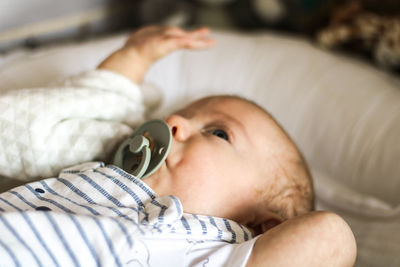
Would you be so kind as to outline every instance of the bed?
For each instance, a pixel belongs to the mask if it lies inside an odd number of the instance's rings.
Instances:
[[[400,266],[400,196],[399,192],[400,184],[400,79],[359,59],[324,51],[314,46],[308,40],[267,32],[247,34],[235,32],[214,32],[218,46],[208,51],[181,51],[164,58],[151,68],[145,79],[151,108],[146,111],[146,118],[159,118],[192,100],[209,94],[236,94],[252,99],[272,113],[293,138],[309,163],[314,178],[317,200],[317,208],[337,212],[349,223],[356,236],[358,251],[356,266]],[[128,34],[124,33],[105,38],[78,43],[70,43],[33,50],[19,50],[0,57],[0,92],[44,85],[71,75],[92,69],[107,55],[123,43]],[[21,181],[2,176],[0,184],[0,192]],[[10,152],[2,148],[3,155]]]

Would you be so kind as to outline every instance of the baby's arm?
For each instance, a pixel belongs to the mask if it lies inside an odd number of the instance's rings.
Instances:
[[[98,69],[103,69],[117,72],[129,78],[136,83],[141,83],[149,67],[159,59],[174,51],[184,48],[189,49],[201,49],[208,48],[214,45],[214,40],[209,38],[209,31],[206,27],[191,31],[186,31],[176,27],[149,26],[140,29],[132,34],[127,41],[124,46],[116,51],[104,60],[98,67]]]
[[[306,215],[300,216],[286,221],[264,233],[262,236],[257,239],[247,265],[248,267],[259,266],[278,266],[282,267],[289,266],[305,267],[334,266],[353,266],[356,258],[356,243],[352,232],[346,222],[336,214],[328,212],[313,212]]]

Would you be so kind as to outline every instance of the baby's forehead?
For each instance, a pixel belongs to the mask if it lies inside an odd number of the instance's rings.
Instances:
[[[194,101],[175,113],[190,115],[198,113],[211,113],[216,111],[223,112],[228,114],[240,112],[240,113],[236,115],[244,115],[251,112],[254,116],[258,112],[262,113],[269,118],[271,118],[269,114],[264,110],[254,103],[242,98],[234,96],[210,96],[212,97],[207,97]]]
[[[283,130],[270,114],[261,107],[254,103],[245,99],[239,97],[225,96],[213,96],[200,99],[177,111],[176,114],[186,117],[188,119],[196,119],[199,117],[213,120],[213,119],[221,121],[227,120],[238,121],[250,134],[256,138],[257,134],[256,133],[266,131],[269,133],[273,132],[276,134],[285,134]],[[269,135],[263,135],[266,137]]]

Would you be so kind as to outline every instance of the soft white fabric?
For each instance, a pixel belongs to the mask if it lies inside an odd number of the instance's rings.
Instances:
[[[141,93],[138,87],[127,78],[121,75],[110,72],[97,70],[84,73],[65,80],[59,84],[49,87],[30,89],[12,90],[0,93],[0,147],[4,153],[0,153],[0,175],[17,179],[29,181],[39,177],[50,177],[56,175],[61,169],[71,165],[95,159],[105,160],[115,149],[116,145],[132,131],[131,127],[143,119],[144,107]]]
[[[369,266],[373,267],[384,266],[400,266],[400,258],[397,256],[400,250],[400,206],[392,207],[387,203],[373,196],[358,192],[341,183],[335,179],[317,171],[313,171],[318,209],[334,211],[343,216],[350,225],[356,237],[358,250],[356,266]]]
[[[304,40],[265,33],[248,35],[216,33],[217,45],[214,49],[198,52],[187,51],[174,53],[156,64],[147,75],[146,81],[161,89],[163,96],[162,106],[150,116],[162,117],[170,111],[197,97],[208,94],[231,93],[243,95],[256,101],[269,110],[283,125],[299,145],[310,165],[315,179],[318,207],[336,211],[348,221],[356,235],[358,246],[358,257],[356,266],[399,266],[400,236],[399,211],[400,195],[397,191],[400,185],[400,147],[397,140],[400,135],[400,83],[399,79],[357,59],[336,55],[320,50]],[[1,89],[41,86],[53,80],[93,68],[108,54],[123,43],[125,36],[117,36],[102,40],[58,47],[13,55],[3,58],[4,63],[0,68]]]
[[[0,195],[0,265],[5,266],[160,266],[245,266],[255,241],[250,231],[245,227],[228,219],[184,213],[180,200],[173,196],[159,196],[141,180],[112,165],[105,166],[102,162],[89,162],[63,170],[57,178],[50,178],[15,188]],[[43,212],[31,212],[39,209]]]

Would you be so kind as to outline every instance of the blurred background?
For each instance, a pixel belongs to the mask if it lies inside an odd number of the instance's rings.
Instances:
[[[52,0],[0,0],[0,53],[4,54],[16,49],[33,49],[51,44],[82,41],[124,31],[131,31],[145,24],[157,24],[176,25],[187,28],[206,25],[215,29],[248,32],[264,30],[283,32],[287,34],[302,35],[318,45],[327,49],[338,49],[366,57],[380,67],[393,71],[400,72],[400,0],[394,0],[83,0],[56,1]]]

